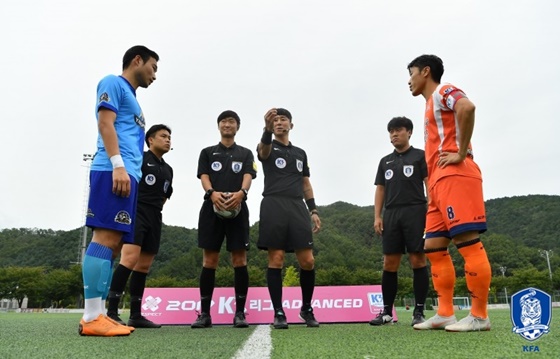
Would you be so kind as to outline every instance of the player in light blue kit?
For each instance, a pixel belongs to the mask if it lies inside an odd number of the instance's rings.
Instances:
[[[133,231],[137,197],[137,186],[141,176],[145,123],[142,111],[136,98],[136,89],[140,87],[147,88],[156,78],[158,55],[144,46],[134,46],[127,51],[123,58],[123,71],[121,76],[109,75],[98,83],[96,113],[98,128],[97,150],[92,163],[90,177],[90,194],[86,222],[86,226],[93,228],[93,238],[85,254],[82,267],[85,299],[84,314],[79,327],[79,334],[90,336],[116,336],[129,335],[135,328],[120,325],[105,315],[104,300],[107,296],[112,275],[112,260],[119,252],[123,242],[133,243],[134,235]]]

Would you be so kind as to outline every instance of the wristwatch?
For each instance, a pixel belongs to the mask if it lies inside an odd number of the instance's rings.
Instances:
[[[241,192],[242,190],[245,196],[245,199],[247,199],[248,195],[248,190],[244,188],[241,188]]]
[[[214,192],[216,191],[212,188],[211,188],[207,190],[204,196],[204,200],[205,200],[209,199],[213,192]]]

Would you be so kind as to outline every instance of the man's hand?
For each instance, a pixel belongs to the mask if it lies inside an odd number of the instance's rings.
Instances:
[[[225,202],[224,203],[224,208],[227,210],[232,210],[236,208],[241,205],[241,203],[245,197],[245,193],[240,190],[240,191],[234,193],[230,193]]]
[[[375,218],[374,223],[374,229],[376,234],[381,235],[382,235],[383,229],[383,223],[382,218]]]
[[[437,164],[438,167],[444,168],[448,165],[459,163],[461,163],[465,158],[458,153],[446,152],[442,152],[439,154],[439,158]]]
[[[268,132],[274,132],[274,119],[276,118],[277,114],[277,112],[275,108],[274,108],[272,109],[271,109],[266,113],[264,117],[265,121],[265,130]]]
[[[321,221],[318,214],[312,214],[311,217],[313,224],[313,233],[317,233],[320,231],[321,227]]]
[[[131,188],[130,177],[126,171],[125,167],[118,167],[113,170],[112,176],[113,178],[113,183],[112,192],[118,196],[125,197],[130,197]]]

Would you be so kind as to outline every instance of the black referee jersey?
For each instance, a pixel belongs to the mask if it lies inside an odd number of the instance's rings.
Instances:
[[[209,175],[211,184],[213,189],[220,192],[238,192],[241,188],[244,174],[249,173],[253,179],[256,177],[256,166],[252,152],[247,148],[240,146],[235,143],[231,147],[226,147],[221,142],[216,145],[208,147],[202,150],[199,157],[197,176],[200,180],[201,175],[205,174]]]
[[[164,199],[167,199],[171,197],[173,190],[172,184],[173,174],[172,168],[162,158],[161,160],[149,150],[144,152],[142,168],[142,178],[139,184],[138,201],[139,204],[145,204],[157,207],[160,211],[163,209]]]
[[[273,139],[270,156],[265,160],[259,159],[262,162],[264,175],[265,175],[263,196],[274,195],[297,198],[303,198],[303,177],[309,177],[310,175],[306,152],[302,149],[292,145],[291,141],[287,146]]]
[[[425,204],[426,200],[424,190],[424,179],[428,176],[424,150],[411,147],[404,152],[399,153],[395,150],[390,154],[382,158],[379,164],[377,174],[375,180],[375,185],[381,185],[385,187],[384,207],[388,209],[395,207],[421,204]]]

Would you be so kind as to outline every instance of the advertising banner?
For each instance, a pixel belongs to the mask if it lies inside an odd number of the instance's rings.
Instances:
[[[315,288],[312,305],[316,319],[321,323],[335,323],[368,322],[378,314],[383,308],[383,299],[380,285],[371,285],[367,286],[319,286]],[[143,299],[142,308],[142,314],[149,319],[159,324],[178,325],[189,325],[196,320],[197,313],[200,309],[200,296],[198,288],[146,288]],[[268,324],[273,322],[274,313],[267,287],[250,287],[248,293],[246,304],[246,319],[251,324]],[[212,324],[232,324],[235,311],[235,303],[234,288],[215,288],[211,309]],[[302,304],[301,299],[301,289],[297,287],[283,287],[283,307],[287,317],[288,323],[302,323],[298,316]],[[393,319],[397,322],[397,315],[393,310]]]

